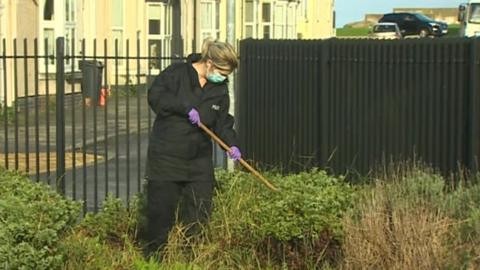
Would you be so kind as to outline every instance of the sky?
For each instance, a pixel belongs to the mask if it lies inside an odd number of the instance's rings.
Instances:
[[[452,7],[456,8],[459,4],[467,2],[467,0],[335,0],[336,20],[336,27],[341,27],[348,23],[363,20],[365,14],[370,13],[385,13],[392,12],[393,8],[420,7],[432,8],[445,7]]]

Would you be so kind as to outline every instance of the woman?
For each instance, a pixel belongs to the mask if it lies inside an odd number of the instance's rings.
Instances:
[[[148,103],[156,116],[149,142],[146,173],[147,182],[146,186],[147,250],[148,255],[156,251],[167,242],[168,234],[175,222],[178,207],[178,220],[186,225],[206,222],[210,213],[214,182],[214,173],[212,157],[212,142],[208,135],[199,128],[197,124],[202,123],[211,129],[231,147],[229,157],[235,160],[240,159],[241,155],[233,128],[234,118],[228,114],[230,101],[227,84],[227,78],[238,66],[237,56],[232,46],[223,42],[207,40],[203,44],[202,53],[188,56],[187,62],[173,64],[160,73],[155,79],[148,93]]]

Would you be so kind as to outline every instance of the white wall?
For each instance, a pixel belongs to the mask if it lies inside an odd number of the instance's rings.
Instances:
[[[12,43],[13,38],[16,38],[16,26],[14,22],[9,24],[6,22],[16,21],[16,5],[10,0],[0,0],[0,42],[2,43],[0,46],[0,53],[3,53],[3,38],[5,38],[7,43],[6,50],[6,54],[8,55],[12,54]],[[13,97],[13,87],[12,89],[13,74],[11,71],[13,66],[11,61],[7,61],[7,106],[12,106]],[[0,101],[3,102],[4,100],[4,87],[5,83],[3,75],[4,71],[3,63],[0,63]]]
[[[0,0],[0,38],[2,38],[2,40],[5,36],[6,28],[6,21],[5,10],[6,6],[4,2],[6,1],[4,0]]]
[[[0,0],[0,46],[1,50],[0,53],[3,53],[3,39],[7,37],[5,35],[6,30],[5,25],[6,27],[6,23],[5,19],[7,17],[3,14],[5,14],[5,9],[6,5],[5,5],[3,0]],[[3,76],[4,70],[3,63],[0,63],[0,102],[3,106],[5,100],[4,91],[4,80]]]

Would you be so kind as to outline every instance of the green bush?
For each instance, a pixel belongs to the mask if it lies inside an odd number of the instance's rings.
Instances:
[[[342,215],[350,206],[351,188],[341,179],[329,176],[323,171],[315,171],[303,173],[295,175],[289,175],[282,178],[277,178],[276,184],[280,188],[280,192],[273,193],[265,189],[261,189],[251,209],[245,209],[250,211],[250,221],[244,224],[246,231],[253,231],[257,237],[261,239],[265,238],[272,237],[280,241],[287,241],[295,239],[312,238],[317,238],[326,231],[331,232],[333,236],[340,237],[342,233],[341,224]]]
[[[258,184],[252,175],[244,173],[231,174],[227,173],[220,173],[218,179],[220,186],[215,201],[215,209],[212,220],[214,227],[216,219],[222,222],[233,246],[251,246],[264,262],[272,259],[285,264],[292,269],[300,269],[306,267],[309,261],[332,261],[337,255],[342,237],[342,219],[344,214],[351,206],[352,189],[343,179],[327,175],[324,171],[314,170],[298,174],[284,176],[278,175],[267,175],[281,192],[273,192]]]
[[[69,259],[62,268],[65,269],[80,269],[84,270],[91,269],[137,269],[134,264],[141,264],[145,263],[139,248],[136,244],[134,239],[136,232],[137,223],[138,199],[133,200],[130,208],[125,207],[121,199],[108,196],[104,203],[100,212],[96,213],[88,213],[85,217],[60,243],[60,247],[63,252]]]
[[[25,176],[0,169],[0,269],[59,269],[64,259],[57,247],[58,241],[70,226],[74,224],[80,213],[80,203],[64,199],[64,198],[44,184],[34,183]]]
[[[135,208],[136,198],[132,203],[131,211],[125,206],[121,199],[109,195],[106,199],[100,212],[98,213],[88,213],[77,228],[84,231],[87,236],[94,237],[99,237],[100,239],[117,242],[121,241],[122,238],[127,235],[134,235],[136,228],[136,216],[137,206]]]
[[[428,206],[439,207],[440,209],[446,198],[445,187],[445,180],[439,175],[432,172],[422,170],[418,170],[406,174],[398,179],[395,178],[386,185],[388,200],[392,203],[400,206],[401,205],[405,207]]]
[[[454,218],[460,222],[457,224],[458,234],[456,241],[461,245],[463,245],[463,252],[462,256],[466,257],[464,261],[472,261],[476,260],[476,262],[480,267],[480,257],[477,256],[480,252],[480,184],[477,183],[470,186],[463,185],[459,187],[454,191],[450,193],[445,201],[445,210]]]

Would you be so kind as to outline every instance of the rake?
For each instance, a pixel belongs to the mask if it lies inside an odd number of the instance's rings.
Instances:
[[[272,185],[269,181],[250,165],[243,159],[241,158],[239,161],[242,165],[254,175],[265,185],[271,190],[276,192],[280,190],[279,189]],[[206,132],[211,138],[221,146],[224,150],[228,152],[230,151],[230,147],[223,142],[218,136],[203,124],[203,123],[199,122],[198,124],[200,128]]]

